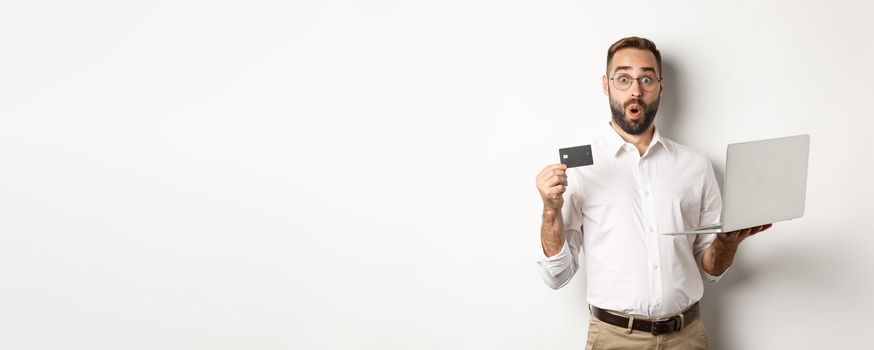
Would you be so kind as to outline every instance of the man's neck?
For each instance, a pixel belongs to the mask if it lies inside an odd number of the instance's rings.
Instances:
[[[640,156],[644,155],[652,140],[654,136],[654,131],[655,129],[654,124],[650,125],[647,130],[639,135],[632,135],[626,132],[616,125],[611,121],[610,124],[613,129],[617,132],[624,141],[632,144],[638,149]]]

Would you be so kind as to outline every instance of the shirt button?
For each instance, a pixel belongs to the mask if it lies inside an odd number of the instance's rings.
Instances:
[[[652,232],[650,233],[654,232],[654,228],[653,227],[649,227],[649,232]]]
[[[644,191],[644,196],[648,196],[649,195],[649,191]]]
[[[658,268],[658,265],[653,265],[652,267],[654,271],[658,270],[659,266]]]

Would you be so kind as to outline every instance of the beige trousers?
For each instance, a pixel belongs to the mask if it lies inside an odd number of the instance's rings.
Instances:
[[[624,349],[637,349],[666,350],[683,349],[709,349],[704,325],[700,316],[680,331],[654,336],[650,333],[638,331],[628,334],[626,329],[603,322],[592,317],[589,328],[586,349],[591,350]]]

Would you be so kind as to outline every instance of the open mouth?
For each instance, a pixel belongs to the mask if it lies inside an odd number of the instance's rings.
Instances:
[[[641,107],[635,104],[631,104],[633,105],[628,106],[626,111],[628,116],[631,117],[637,117],[641,115],[642,109]]]

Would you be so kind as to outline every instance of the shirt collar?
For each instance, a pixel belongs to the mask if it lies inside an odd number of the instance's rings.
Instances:
[[[629,151],[637,151],[636,147],[632,144],[625,141],[612,127],[610,123],[613,123],[608,121],[606,136],[607,149],[615,156],[622,150]],[[660,144],[666,151],[671,152],[670,140],[661,136],[657,128],[655,128],[654,134],[648,149],[650,149],[656,144]]]

